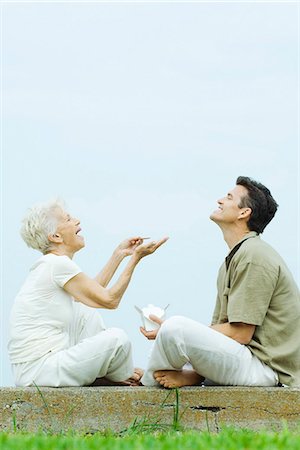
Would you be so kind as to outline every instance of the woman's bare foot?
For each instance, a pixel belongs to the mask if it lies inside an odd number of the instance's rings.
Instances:
[[[163,387],[168,388],[174,388],[178,387],[199,385],[205,379],[193,370],[184,370],[178,371],[166,370],[154,371],[154,377],[156,381],[160,383]]]
[[[122,381],[112,381],[105,377],[101,378],[96,378],[96,380],[90,385],[88,386],[139,386],[141,385],[140,380],[142,377],[144,373],[143,369],[137,368],[135,368],[132,376],[126,380]]]
[[[140,368],[134,368],[134,372],[132,376],[128,379],[126,381],[130,383],[132,385],[140,385],[140,380],[142,377],[144,373],[144,370]]]
[[[94,382],[88,386],[94,387],[103,386],[131,386],[131,383],[128,381],[122,381],[118,382],[110,380],[105,377],[101,377],[103,378],[96,378]]]

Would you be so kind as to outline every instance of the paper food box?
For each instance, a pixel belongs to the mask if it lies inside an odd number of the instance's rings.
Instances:
[[[135,309],[140,313],[142,321],[142,325],[146,330],[147,331],[151,331],[156,329],[159,328],[159,325],[151,320],[149,318],[150,315],[154,315],[161,319],[162,320],[164,320],[166,316],[166,311],[169,306],[169,304],[164,308],[159,307],[151,304],[148,304],[148,305],[142,308],[135,306]]]

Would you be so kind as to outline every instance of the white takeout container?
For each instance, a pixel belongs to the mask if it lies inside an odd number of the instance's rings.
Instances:
[[[142,321],[142,324],[146,331],[151,331],[159,328],[159,324],[156,323],[149,319],[150,314],[151,315],[155,315],[162,320],[166,319],[165,318],[166,309],[169,307],[169,303],[165,308],[161,308],[157,306],[151,305],[153,304],[148,304],[148,305],[142,308],[135,306],[135,309],[140,313]]]

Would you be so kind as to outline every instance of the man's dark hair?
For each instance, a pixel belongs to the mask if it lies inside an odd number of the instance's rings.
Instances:
[[[249,207],[252,211],[250,218],[247,224],[250,231],[255,231],[258,233],[262,233],[265,228],[272,219],[277,211],[278,205],[272,196],[270,190],[260,183],[248,177],[239,176],[236,181],[236,185],[244,186],[247,190],[247,194],[241,199],[239,206],[240,208]]]

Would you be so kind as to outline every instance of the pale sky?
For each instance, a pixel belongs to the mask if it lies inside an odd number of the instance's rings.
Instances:
[[[238,175],[249,175],[268,186],[280,206],[277,214],[262,236],[282,254],[299,285],[299,185],[299,4],[292,2],[255,3],[251,2],[122,2],[113,3],[87,2],[32,3],[28,2],[2,2],[2,142],[1,151],[2,173],[2,268],[1,327],[2,336],[1,385],[13,384],[6,350],[9,312],[13,301],[31,266],[40,255],[26,247],[19,235],[20,222],[27,208],[38,202],[57,196],[64,198],[72,214],[80,218],[87,246],[73,259],[90,277],[99,272],[118,243],[126,237],[142,235],[156,239],[167,235],[171,238],[158,252],[140,263],[117,311],[100,311],[107,325],[122,327],[133,341],[135,365],[145,367],[150,344],[139,332],[140,319],[134,307],[152,303],[162,307],[169,303],[168,315],[182,314],[208,324],[214,307],[217,272],[228,250],[218,227],[208,219],[218,199],[234,187]]]

